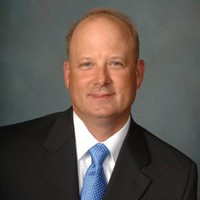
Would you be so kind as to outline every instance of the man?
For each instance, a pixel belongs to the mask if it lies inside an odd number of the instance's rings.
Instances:
[[[67,37],[68,45],[68,59],[64,64],[64,73],[65,83],[70,93],[72,107],[65,112],[53,114],[27,122],[1,128],[0,185],[0,199],[25,200],[34,199],[40,200],[49,199],[63,200],[70,199],[88,199],[141,200],[192,200],[196,199],[197,176],[195,163],[178,151],[165,143],[135,123],[131,116],[131,108],[136,95],[136,91],[142,83],[144,71],[144,61],[139,58],[139,43],[137,31],[130,21],[127,16],[116,11],[101,9],[90,12],[71,29]],[[100,155],[106,153],[101,163],[97,165]],[[93,158],[93,151],[98,156]]]

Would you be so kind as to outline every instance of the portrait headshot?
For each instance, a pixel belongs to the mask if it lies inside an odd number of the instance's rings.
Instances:
[[[23,0],[19,2],[9,1],[1,1],[1,57],[0,144],[0,200],[143,200],[200,200],[200,190],[198,181],[200,166],[200,91],[199,66],[200,60],[199,51],[200,37],[199,14],[200,4],[199,0],[185,1],[121,1],[117,0],[103,1],[98,0],[72,1],[43,1]]]

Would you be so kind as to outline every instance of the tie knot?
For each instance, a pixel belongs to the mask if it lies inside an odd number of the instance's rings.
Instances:
[[[105,159],[108,155],[110,153],[106,146],[105,145],[101,143],[97,143],[97,144],[93,146],[93,147],[89,149],[89,153],[92,158],[92,163],[98,165],[102,165]]]

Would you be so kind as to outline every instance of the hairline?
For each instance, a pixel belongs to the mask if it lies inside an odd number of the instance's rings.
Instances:
[[[132,39],[134,48],[136,53],[136,61],[139,57],[139,38],[137,30],[135,26],[132,22],[129,16],[128,16],[124,14],[119,11],[108,9],[95,9],[90,11],[72,26],[68,32],[66,36],[67,48],[67,55],[69,59],[70,52],[70,48],[73,35],[79,25],[83,22],[88,21],[88,22],[99,18],[102,17],[113,20],[114,21],[119,24],[121,23],[125,25],[129,31]]]

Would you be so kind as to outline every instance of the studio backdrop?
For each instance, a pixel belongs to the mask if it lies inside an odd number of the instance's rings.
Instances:
[[[140,57],[145,60],[145,76],[143,84],[138,92],[136,100],[132,108],[132,113],[135,121],[168,143],[176,147],[190,157],[197,163],[200,175],[200,60],[200,0],[176,0],[172,1],[168,0],[163,1],[157,0],[79,0],[0,0],[0,77],[1,81],[0,88],[0,126],[21,122],[51,113],[67,109],[70,105],[70,101],[68,93],[64,85],[62,66],[66,56],[66,52],[65,35],[70,26],[80,18],[84,13],[93,8],[100,7],[110,8],[120,10],[128,15],[135,21],[140,37],[141,48],[140,49]]]

